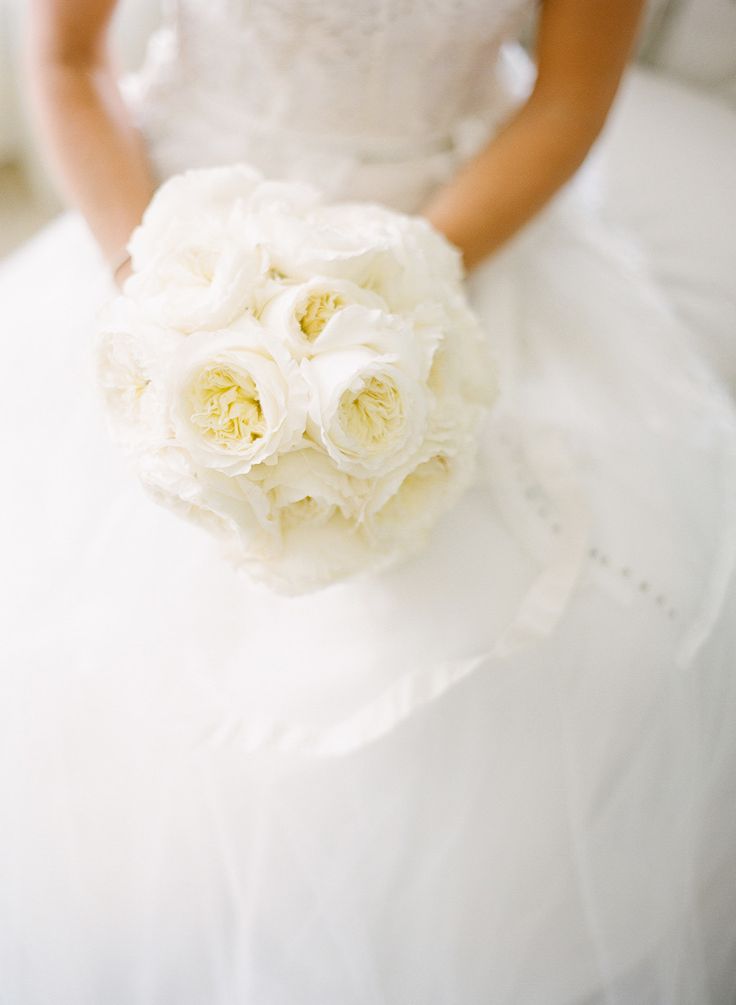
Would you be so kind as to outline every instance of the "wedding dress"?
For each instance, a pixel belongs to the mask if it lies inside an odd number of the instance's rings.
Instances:
[[[151,503],[108,438],[90,366],[96,309],[111,295],[110,281],[83,223],[72,213],[54,223],[0,268],[3,322],[0,732],[0,1002],[9,1005],[594,1005],[725,1005],[733,1000],[736,965],[736,511],[736,422],[726,394],[702,366],[633,242],[599,222],[600,170],[594,157],[548,208],[469,278],[469,290],[500,365],[502,398],[483,430],[478,480],[435,530],[425,551],[392,570],[291,599],[255,586],[221,557],[216,541]],[[534,72],[515,39],[529,6],[524,0],[250,0],[184,0],[170,5],[141,72],[125,82],[125,93],[161,178],[186,167],[247,160],[271,176],[306,179],[336,198],[373,199],[411,212],[488,138],[526,95]]]

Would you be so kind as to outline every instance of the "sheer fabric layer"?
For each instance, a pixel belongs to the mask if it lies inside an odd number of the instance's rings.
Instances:
[[[0,991],[15,1005],[121,1003],[312,1005],[486,1004],[731,1005],[736,950],[731,890],[736,878],[736,712],[733,493],[736,445],[732,407],[705,372],[631,242],[600,224],[583,175],[537,220],[474,274],[468,287],[499,359],[504,398],[483,432],[479,480],[437,529],[426,551],[392,572],[295,599],[271,596],[228,567],[209,538],[150,504],[107,439],[93,390],[90,361],[95,308],[110,292],[89,237],[76,217],[62,219],[0,269],[0,291],[8,325],[0,433],[6,473],[0,537],[7,573],[0,583],[0,799],[6,823],[0,834]],[[161,175],[204,161],[253,159],[265,170],[325,182],[331,196],[381,199],[410,210],[485,138],[530,87],[530,67],[503,38],[519,3],[378,4],[238,3],[179,3],[143,75],[128,85]],[[370,35],[372,52],[393,68],[394,107],[356,83],[369,63],[356,55]],[[482,102],[456,74],[450,54],[498,54]],[[299,51],[300,87],[292,83],[294,39],[275,30],[289,11],[295,26],[323,17],[333,26]],[[416,93],[416,57],[435,53],[438,95]],[[262,44],[252,68],[226,57],[256,32]],[[346,109],[356,138],[336,149]],[[449,131],[464,139],[428,149]]]

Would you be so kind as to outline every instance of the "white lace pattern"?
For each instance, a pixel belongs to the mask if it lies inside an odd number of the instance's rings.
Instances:
[[[169,4],[163,26],[152,39],[144,69],[124,85],[160,177],[187,167],[248,160],[273,176],[312,180],[333,196],[381,198],[399,208],[413,210],[435,185],[450,176],[458,161],[476,149],[528,90],[531,67],[520,70],[519,50],[510,42],[531,5],[529,0],[507,0],[493,5],[477,0],[382,0],[369,4],[282,0],[216,0],[208,4],[184,0]]]

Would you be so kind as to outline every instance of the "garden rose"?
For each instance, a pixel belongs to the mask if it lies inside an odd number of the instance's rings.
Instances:
[[[309,417],[306,429],[314,441],[321,444],[340,470],[363,477],[380,475],[403,462],[422,443],[432,402],[431,392],[418,375],[417,368],[398,354],[384,354],[363,346],[321,353],[301,363],[302,372],[310,390]]]
[[[347,280],[317,276],[305,282],[283,288],[273,297],[260,314],[261,321],[275,333],[285,340],[295,358],[312,355],[324,345],[334,344],[323,336],[326,328],[339,312],[356,305],[379,310],[387,310],[385,303],[376,295]],[[356,334],[353,341],[358,342],[360,335]]]
[[[240,164],[219,168],[190,170],[167,179],[157,190],[145,211],[140,226],[134,230],[128,245],[135,272],[147,271],[176,251],[181,239],[203,232],[212,233],[214,228],[223,226],[234,216],[241,205],[251,199],[262,183],[262,175],[249,165]]]
[[[168,362],[176,351],[177,335],[149,324],[127,299],[118,296],[99,317],[99,334],[96,350],[96,364],[98,385],[106,403],[109,422],[115,439],[131,447],[166,438],[170,432],[162,386],[162,376]]]
[[[215,334],[200,333],[189,338],[178,362],[171,383],[171,412],[177,437],[199,464],[233,475],[245,474],[252,466],[297,445],[306,430],[307,390],[297,365],[276,341],[270,340],[257,321],[243,322],[238,327]]]
[[[164,259],[130,276],[126,283],[126,294],[138,303],[154,322],[187,334],[195,331],[216,330],[225,327],[244,312],[255,307],[254,288],[268,274],[268,260],[261,248],[247,245],[242,235],[237,234],[233,226],[218,223],[201,224],[196,230],[189,228]]]

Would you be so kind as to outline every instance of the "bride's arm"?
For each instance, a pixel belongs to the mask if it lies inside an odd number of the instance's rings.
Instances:
[[[462,168],[454,179],[438,192],[422,212],[462,250],[466,266],[471,269],[533,217],[581,165],[602,127],[614,97],[637,32],[643,0],[542,0],[536,50],[537,78],[531,97],[485,148]]]
[[[109,263],[116,262],[155,188],[141,139],[131,122],[119,92],[107,42],[107,30],[116,0],[31,0],[27,54],[29,71],[43,137],[50,157],[67,199],[81,210]]]

